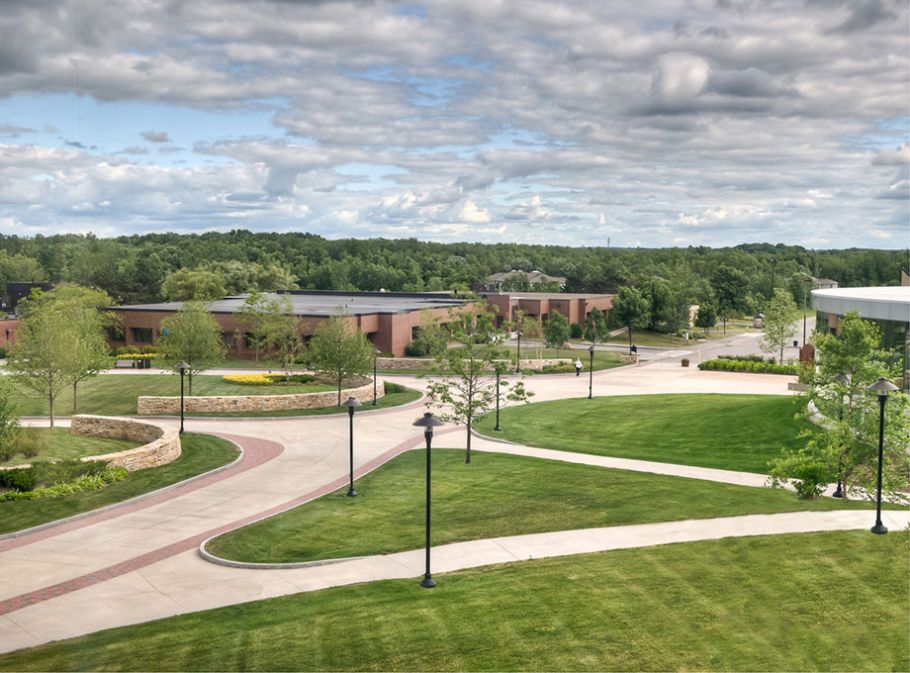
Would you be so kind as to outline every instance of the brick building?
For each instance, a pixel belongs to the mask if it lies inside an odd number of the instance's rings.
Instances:
[[[519,309],[526,315],[534,317],[545,323],[553,310],[567,317],[570,323],[582,323],[594,308],[604,311],[611,310],[614,295],[604,294],[554,293],[520,292],[487,292],[481,294],[491,305],[496,307],[499,317],[497,322],[501,324],[505,320],[512,320]]]
[[[404,355],[405,347],[412,341],[420,324],[422,311],[426,309],[445,323],[451,309],[465,305],[465,301],[443,293],[342,292],[338,291],[282,291],[291,300],[294,314],[300,318],[302,326],[301,333],[304,337],[312,336],[320,322],[334,315],[343,314],[346,321],[365,334],[380,351],[398,356]],[[112,309],[121,318],[122,338],[111,341],[111,347],[157,345],[161,320],[180,310],[182,302],[167,302],[154,304],[118,306]],[[253,356],[243,332],[236,320],[236,313],[244,303],[245,295],[238,295],[211,302],[208,307],[222,328],[222,336],[232,356]]]

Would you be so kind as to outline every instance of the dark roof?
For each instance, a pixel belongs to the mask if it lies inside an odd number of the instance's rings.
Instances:
[[[265,293],[270,299],[284,294],[291,299],[294,315],[325,317],[341,314],[356,315],[403,313],[430,308],[442,308],[457,307],[464,304],[465,300],[441,293],[348,292],[329,291],[287,291],[278,293]],[[208,302],[208,309],[214,313],[235,313],[240,309],[248,295],[242,294]],[[166,302],[162,303],[118,306],[114,310],[176,312],[182,308],[184,302]]]

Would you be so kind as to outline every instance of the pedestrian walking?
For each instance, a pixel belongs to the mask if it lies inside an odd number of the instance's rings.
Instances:
[[[577,358],[575,362],[576,376],[580,376],[581,370],[582,372],[583,365],[581,361],[579,356],[579,358]]]

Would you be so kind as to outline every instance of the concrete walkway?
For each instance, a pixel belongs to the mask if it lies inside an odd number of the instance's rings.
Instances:
[[[348,464],[348,427],[345,415],[224,421],[210,418],[187,418],[187,430],[217,434],[229,427],[233,439],[248,447],[265,440],[285,449],[254,467],[186,492],[176,492],[139,509],[114,509],[84,525],[56,527],[0,546],[0,652],[99,629],[299,591],[382,578],[420,575],[420,552],[363,559],[316,568],[289,570],[248,570],[220,567],[202,560],[194,548],[204,538],[271,515],[334,490],[346,483]],[[437,572],[525,558],[610,548],[621,538],[626,546],[718,537],[718,530],[742,535],[809,530],[871,526],[870,512],[784,514],[767,521],[742,516],[720,528],[715,522],[676,522],[656,537],[649,537],[651,528],[632,526],[601,533],[578,531],[449,545],[434,552]],[[595,395],[701,392],[785,394],[788,377],[698,371],[667,361],[594,373]],[[424,409],[420,404],[361,413],[355,417],[355,467],[359,476],[422,442],[422,434],[411,425]],[[592,456],[574,459],[570,453],[523,447],[522,452],[543,452],[540,457],[753,485],[758,475]],[[538,401],[587,395],[587,378],[563,375],[529,377],[526,382]],[[463,447],[464,428],[440,428],[435,446]],[[502,444],[477,440],[478,449],[516,451]],[[426,380],[408,379],[407,385],[425,389]],[[157,421],[165,426],[177,421]]]

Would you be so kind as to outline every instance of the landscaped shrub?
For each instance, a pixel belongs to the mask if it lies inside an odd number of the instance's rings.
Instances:
[[[773,364],[775,363],[775,359],[771,356],[766,358],[760,355],[718,355],[716,359],[727,360],[757,362],[765,362]]]
[[[0,359],[6,359],[7,357],[7,349],[3,347],[0,347]]]
[[[570,339],[578,339],[582,338],[583,334],[583,326],[579,323],[572,323],[570,326]]]
[[[27,459],[35,458],[43,451],[47,449],[49,437],[46,432],[37,431],[33,429],[26,428],[19,431],[14,453],[18,453],[22,455]]]
[[[796,375],[799,373],[799,365],[780,365],[762,361],[719,359],[713,359],[700,363],[698,366],[700,370],[711,371],[725,371],[769,374]]]
[[[128,474],[126,469],[116,466],[111,466],[96,474],[84,474],[71,481],[59,482],[47,487],[40,487],[21,491],[17,490],[0,493],[0,502],[12,500],[29,500],[43,498],[53,498],[91,490],[99,490],[114,482],[124,479]]]
[[[0,470],[0,488],[8,489],[12,489],[16,491],[29,491],[35,488],[36,482],[35,471],[31,468],[17,468],[8,470]]]
[[[384,382],[384,390],[385,394],[400,393],[405,392],[405,387],[399,384],[390,382]]]
[[[428,355],[428,345],[420,341],[415,341],[406,345],[405,350],[405,356],[410,357],[424,357]]]
[[[227,375],[222,378],[225,382],[238,385],[259,386],[269,386],[287,384],[303,384],[312,383],[319,380],[316,376],[309,374],[301,374],[288,376],[284,374],[270,373],[258,373],[254,374],[247,374]]]

